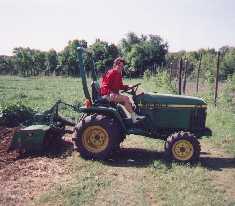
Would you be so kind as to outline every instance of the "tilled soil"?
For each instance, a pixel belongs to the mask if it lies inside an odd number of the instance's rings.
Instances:
[[[19,155],[20,154],[16,152],[8,153],[7,151],[10,145],[13,134],[20,128],[10,128],[0,127],[0,169],[4,168],[7,165],[12,163],[18,159]]]
[[[14,133],[18,128],[0,128],[0,195],[0,205],[27,205],[28,202],[31,201],[43,192],[47,191],[53,185],[63,179],[63,182],[69,175],[69,171],[66,166],[66,155],[64,152],[74,147],[68,141],[64,141],[63,149],[59,148],[59,153],[55,154],[31,155],[27,155],[23,156],[16,152],[7,153],[7,151]]]
[[[38,157],[36,158],[32,158],[22,159],[17,161],[13,164],[9,164],[4,168],[0,170],[0,205],[27,205],[28,200],[33,200],[39,194],[46,191],[57,182],[62,178],[64,182],[64,176],[66,173],[65,164],[62,159],[52,159],[45,157]]]

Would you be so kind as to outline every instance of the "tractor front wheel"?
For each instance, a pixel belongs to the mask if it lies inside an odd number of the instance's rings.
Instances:
[[[96,159],[103,160],[108,158],[117,147],[120,142],[120,129],[118,123],[112,118],[106,116],[100,115],[94,115],[88,116],[81,120],[76,127],[75,132],[75,143],[79,151],[81,156],[86,159]]]
[[[181,131],[183,132],[178,132],[168,137],[167,141],[165,143],[165,152],[168,159],[184,163],[189,163],[193,164],[198,162],[200,155],[200,150],[201,150],[199,141],[197,139],[192,133],[188,132],[185,132]]]

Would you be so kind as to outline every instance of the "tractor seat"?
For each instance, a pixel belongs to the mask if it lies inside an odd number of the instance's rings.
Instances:
[[[100,87],[98,82],[97,81],[93,81],[91,84],[92,96],[92,101],[95,102],[101,98],[103,97],[100,95]]]
[[[98,82],[97,81],[93,81],[91,84],[92,94],[92,101],[93,101],[95,105],[110,106],[115,107],[116,105],[116,103],[109,102],[106,98],[102,97],[100,93],[100,87]]]

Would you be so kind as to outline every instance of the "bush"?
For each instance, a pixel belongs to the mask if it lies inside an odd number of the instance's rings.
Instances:
[[[144,78],[145,80],[149,80],[151,77],[151,71],[150,70],[146,70],[144,73]]]
[[[234,113],[231,112],[228,108],[221,106],[213,107],[215,106],[209,106],[208,111],[207,122],[207,126],[212,129],[213,133],[213,138],[210,140],[214,143],[219,147],[223,147],[224,148],[228,151],[235,155],[235,118]]]
[[[226,83],[221,95],[220,99],[220,103],[225,107],[227,108],[231,108],[234,113],[235,111],[235,75],[231,76],[226,80]]]
[[[173,93],[177,93],[177,90],[175,84],[170,81],[170,77],[168,73],[165,71],[161,71],[163,72],[158,72],[154,80],[155,84],[157,88],[157,91],[162,92]]]
[[[15,103],[17,104],[0,105],[0,126],[4,126],[13,127],[17,126],[22,123],[33,118],[33,115],[36,113],[32,109],[20,103]]]

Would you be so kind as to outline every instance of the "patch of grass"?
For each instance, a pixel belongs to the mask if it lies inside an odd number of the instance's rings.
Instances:
[[[102,189],[106,186],[107,182],[103,179],[102,180],[98,177],[91,173],[90,175],[89,173],[81,177],[77,180],[74,179],[75,182],[74,182],[69,185],[64,185],[62,184],[56,187],[54,191],[49,194],[48,193],[42,196],[39,201],[39,205],[42,204],[65,205],[63,206],[69,205],[67,206],[78,205],[83,205],[88,202],[92,200],[95,198],[95,194],[101,189]]]
[[[171,168],[168,167],[160,161],[155,161],[152,168],[152,172],[154,176],[156,184],[156,189],[157,191],[156,196],[159,201],[159,205],[170,206],[174,205],[175,206],[211,206],[218,206],[225,205],[226,202],[221,191],[217,190],[211,183],[207,174],[207,170],[199,166],[195,167],[191,167],[183,165],[173,164]]]
[[[208,169],[203,167],[199,164],[196,166],[183,165],[176,163],[171,164],[167,162],[163,159],[156,156],[156,159],[148,166],[144,173],[145,177],[142,182],[139,182],[138,193],[140,202],[144,203],[141,205],[146,205],[146,194],[150,191],[154,192],[157,204],[157,205],[170,206],[199,206],[203,205],[208,206],[214,205],[212,206],[228,205],[228,200],[225,199],[224,191],[217,189],[215,185],[213,185],[210,179],[210,175]],[[137,145],[141,145],[141,148],[160,151],[163,149],[162,141],[158,140],[150,139],[142,137],[128,137],[126,143],[133,146]]]
[[[210,106],[208,109],[207,126],[212,129],[213,133],[213,137],[209,139],[211,140],[210,141],[216,145],[216,146],[225,148],[228,152],[232,153],[235,157],[235,114],[227,109],[226,108]]]
[[[104,176],[99,175],[100,173],[104,173],[104,167],[99,162],[93,161],[86,161],[79,158],[77,154],[74,154],[72,158],[68,161],[70,162],[69,166],[71,170],[71,178],[69,182],[62,182],[58,184],[53,188],[51,188],[51,191],[41,195],[34,203],[37,205],[56,205],[73,206],[88,204],[92,202],[96,197],[96,193],[110,185],[110,181]]]
[[[84,97],[82,89],[81,79],[75,78],[51,77],[43,77],[27,78],[8,76],[0,76],[0,105],[15,104],[21,104],[34,110],[39,111],[44,111],[51,107],[58,99],[71,104],[77,103],[81,104],[84,100]],[[63,115],[70,117],[79,118],[80,114],[69,109],[64,109],[62,112]]]

